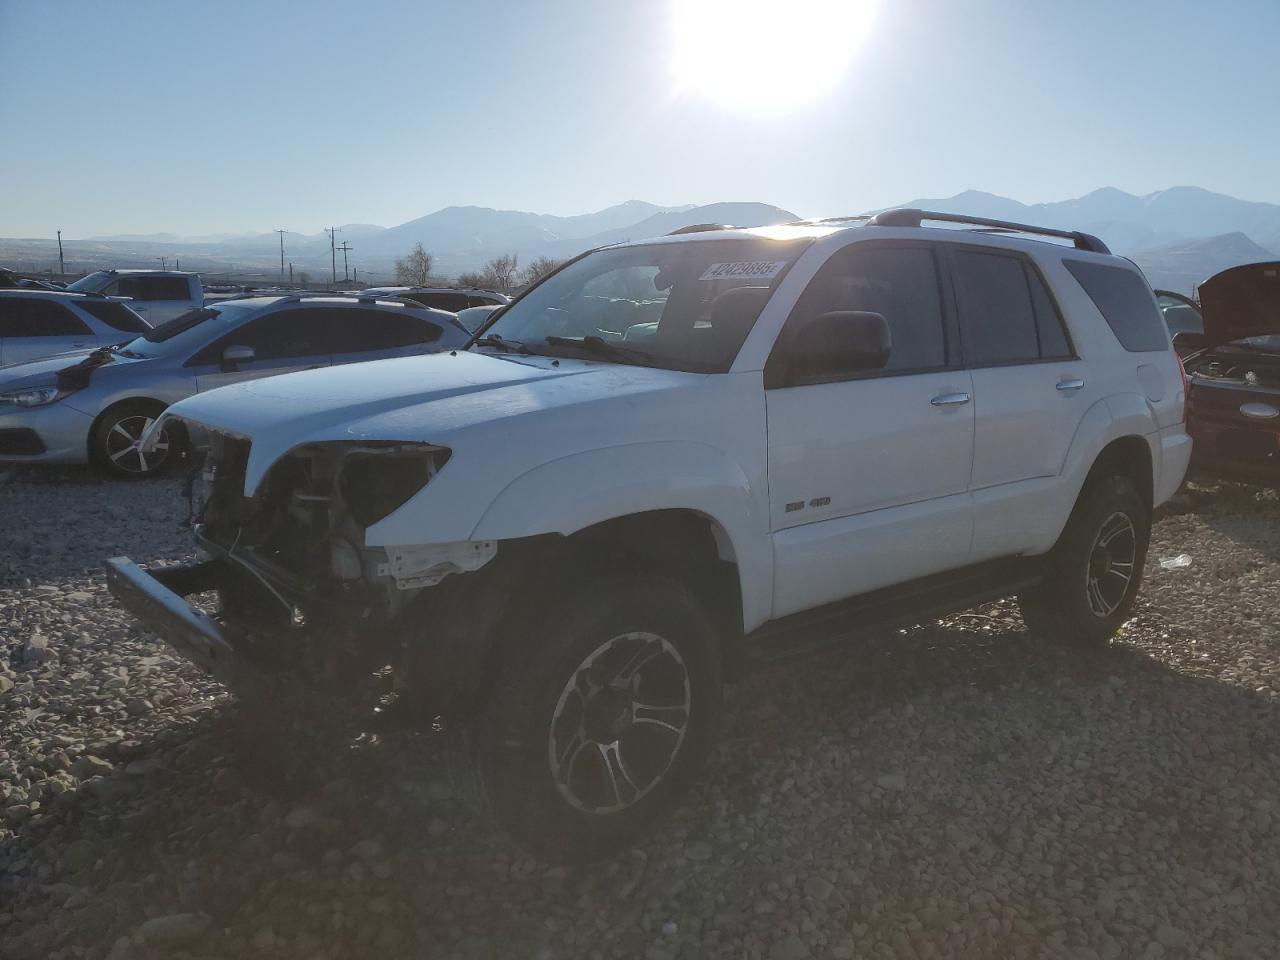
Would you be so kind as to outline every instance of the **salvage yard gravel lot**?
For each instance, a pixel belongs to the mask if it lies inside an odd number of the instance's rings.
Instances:
[[[105,593],[101,559],[114,554],[173,562],[191,553],[179,480],[108,482],[73,472],[0,474],[0,958],[392,958],[675,957],[1278,957],[1280,945],[1280,498],[1245,487],[1202,485],[1157,524],[1138,612],[1109,651],[1089,654],[1059,650],[1026,633],[1011,602],[754,671],[730,690],[719,744],[688,803],[640,845],[607,863],[551,868],[515,853],[478,817],[463,786],[449,734],[403,731],[363,737],[315,762],[315,788],[281,801],[249,790],[228,758],[231,702],[222,689],[135,626]],[[1190,565],[1166,570],[1159,562],[1184,553]]]

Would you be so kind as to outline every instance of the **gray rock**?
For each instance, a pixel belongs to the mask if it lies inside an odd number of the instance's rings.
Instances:
[[[702,840],[697,840],[688,844],[684,849],[683,853],[685,858],[697,862],[702,862],[710,860],[713,855],[713,850],[709,842]]]
[[[83,780],[95,776],[100,776],[108,774],[113,770],[113,766],[110,762],[89,754],[83,754],[70,764],[70,772],[79,779]]]
[[[204,936],[209,927],[209,918],[201,914],[191,913],[180,913],[148,919],[137,930],[138,936],[146,945],[172,947],[190,944]]]
[[[769,953],[770,960],[807,960],[811,955],[809,950],[806,946],[798,937],[791,935],[775,942],[771,947]]]
[[[894,772],[879,776],[876,780],[877,785],[886,791],[899,792],[905,790],[906,786],[906,781],[905,774]]]
[[[807,879],[804,884],[805,893],[814,900],[820,902],[824,902],[830,897],[834,890],[834,886],[824,878],[815,876]]]

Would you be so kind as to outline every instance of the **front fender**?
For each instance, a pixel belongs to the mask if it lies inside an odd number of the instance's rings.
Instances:
[[[505,540],[552,533],[568,535],[609,519],[657,510],[688,509],[701,514],[716,522],[727,539],[738,566],[747,630],[767,619],[771,605],[772,555],[768,540],[767,504],[757,502],[744,468],[720,451],[706,444],[684,441],[627,444],[575,454],[535,467],[508,484],[487,508],[469,537],[473,540]]]

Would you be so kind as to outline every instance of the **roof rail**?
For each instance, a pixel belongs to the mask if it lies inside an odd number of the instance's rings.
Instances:
[[[897,208],[878,213],[867,221],[867,226],[906,227],[920,227],[923,220],[955,223],[1006,231],[1056,237],[1071,240],[1077,249],[1106,254],[1111,252],[1105,243],[1098,237],[1078,231],[1062,230],[994,219],[909,208]]]
[[[734,229],[733,225],[712,223],[698,223],[684,226],[669,232],[666,236],[672,236],[686,234],[715,231],[730,229]]]

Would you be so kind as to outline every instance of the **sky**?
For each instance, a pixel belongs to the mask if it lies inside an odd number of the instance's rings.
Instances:
[[[451,204],[563,214],[588,212],[633,198],[668,204],[760,200],[806,216],[845,214],[974,188],[1032,202],[1066,199],[1109,184],[1139,194],[1186,183],[1248,199],[1280,203],[1280,63],[1272,49],[1280,28],[1278,0],[1124,0],[847,0],[872,5],[862,20],[836,19],[827,0],[473,0],[465,3],[428,0],[159,2],[155,0],[0,0],[0,237],[87,236],[165,231],[185,235],[288,229],[311,234],[331,223],[398,224]]]

